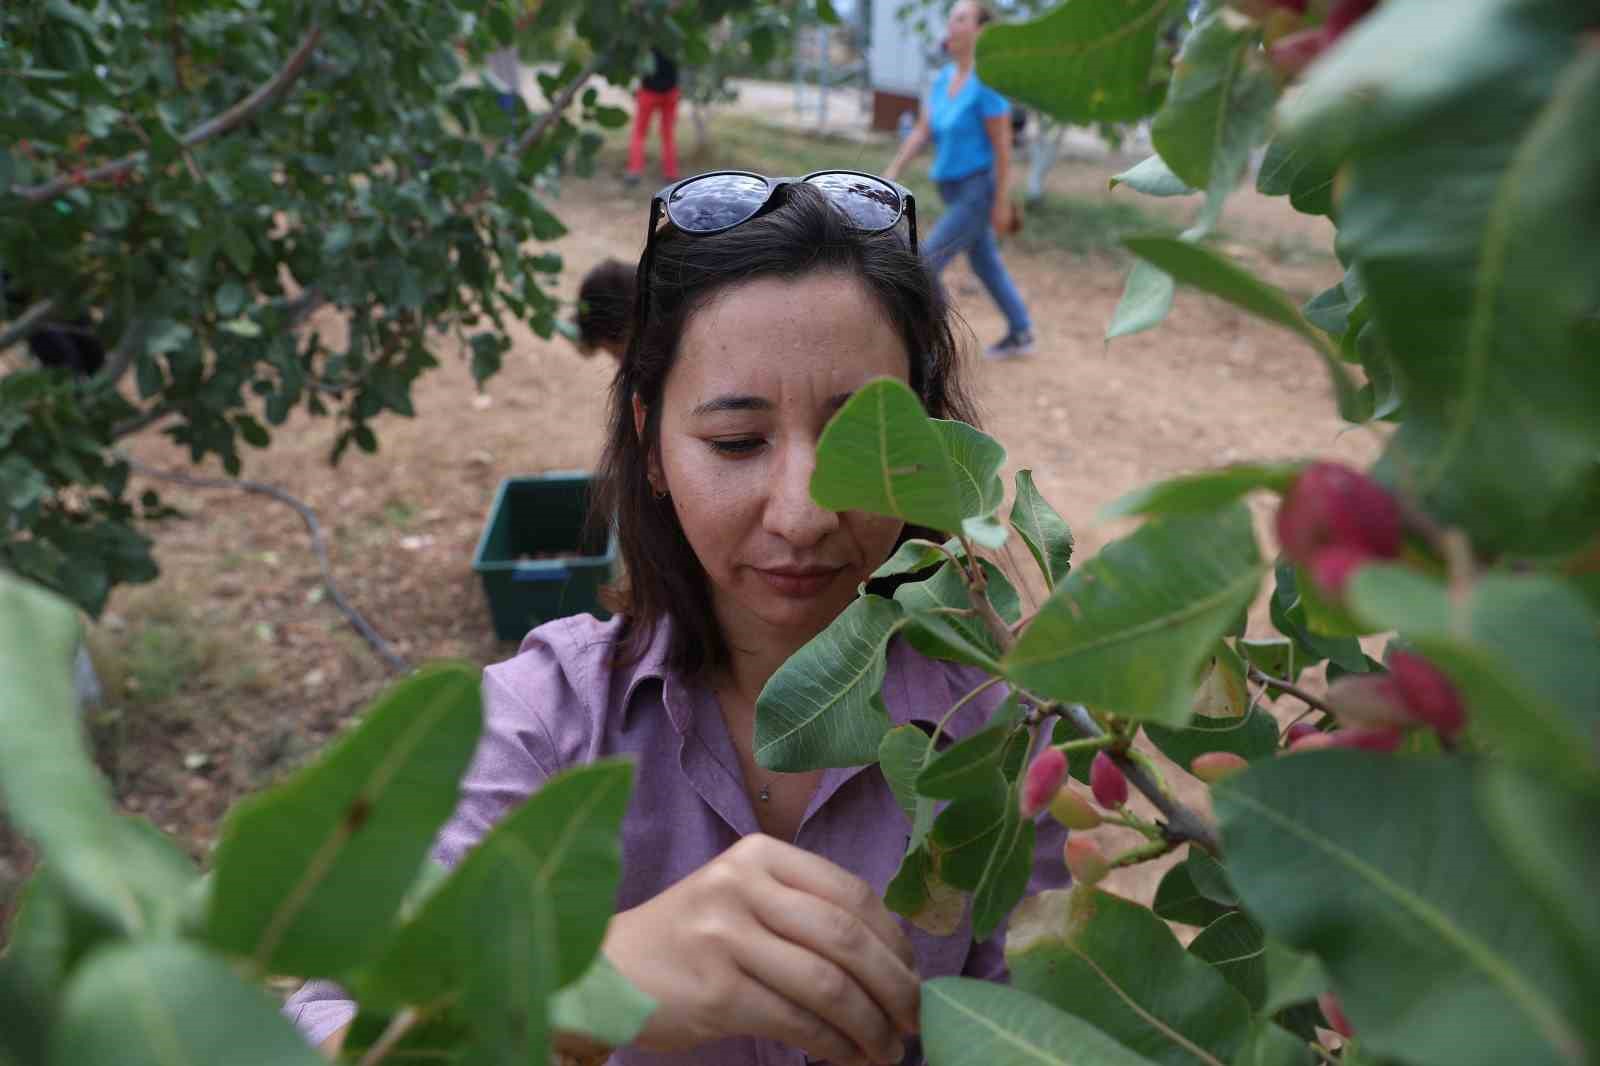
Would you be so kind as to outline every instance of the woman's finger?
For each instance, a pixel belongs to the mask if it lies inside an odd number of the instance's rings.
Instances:
[[[896,1063],[905,1055],[894,1017],[878,1003],[849,969],[800,943],[764,930],[741,939],[737,957],[737,965],[783,999],[820,1018],[845,1035],[861,1053],[874,1062]],[[877,950],[886,959],[891,958],[881,946]],[[832,906],[815,900],[822,907]]]
[[[801,947],[816,960],[810,980],[837,984],[837,979],[816,968],[825,965],[847,979],[852,987],[871,999],[875,1015],[886,1016],[901,1033],[916,1033],[919,1009],[919,984],[914,970],[877,937],[864,919],[825,898],[777,885],[752,903],[756,918],[779,939]],[[816,1010],[817,1003],[805,1000]]]
[[[899,958],[909,970],[915,970],[915,955],[908,936],[867,883],[832,862],[793,846],[774,841],[776,845],[765,858],[771,875],[785,886],[826,900],[858,917],[876,937],[883,944]]]
[[[745,971],[742,975],[740,994],[728,1002],[730,1031],[777,1040],[806,1052],[808,1056],[841,1066],[867,1066],[869,1061],[855,1042],[823,1018],[768,988],[757,975]]]

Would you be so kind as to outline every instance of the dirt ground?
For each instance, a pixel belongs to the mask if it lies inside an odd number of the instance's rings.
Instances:
[[[325,598],[303,524],[289,508],[261,496],[151,484],[136,476],[131,492],[154,486],[187,516],[154,529],[162,575],[157,584],[119,589],[91,640],[108,698],[92,723],[96,747],[121,803],[183,839],[201,856],[215,839],[222,813],[240,795],[275,779],[349,725],[386,680],[385,668]],[[1127,261],[1108,255],[1067,253],[1026,233],[1007,246],[1006,257],[1035,318],[1039,353],[1023,362],[968,362],[988,427],[1009,449],[1008,473],[1024,466],[1075,529],[1081,559],[1128,527],[1095,521],[1101,506],[1152,479],[1238,460],[1320,455],[1368,461],[1380,443],[1370,431],[1342,432],[1314,357],[1298,340],[1203,296],[1180,292],[1169,322],[1155,331],[1105,344],[1103,334],[1120,294]],[[502,477],[590,467],[599,448],[611,362],[585,360],[560,336],[548,342],[520,329],[503,371],[479,394],[456,343],[440,340],[442,368],[423,379],[414,397],[417,417],[383,422],[377,455],[350,453],[336,470],[325,464],[335,427],[301,416],[276,432],[271,449],[247,455],[245,476],[278,485],[315,508],[328,535],[337,579],[346,595],[407,658],[493,662],[515,651],[494,639],[471,557],[494,490]],[[1286,204],[1243,192],[1231,204],[1225,224],[1234,253],[1268,277],[1304,297],[1339,279],[1325,222],[1295,215]],[[570,297],[584,270],[608,255],[633,260],[641,247],[648,191],[622,187],[613,143],[592,180],[568,180],[554,208],[571,231],[556,247],[566,259],[562,294]],[[1051,192],[1083,204],[1138,197],[1128,190],[1108,194],[1105,179],[1132,161],[1114,157],[1062,162],[1052,174]],[[977,348],[1004,332],[1000,316],[962,262],[946,275]],[[187,470],[184,453],[157,435],[132,442],[132,454],[157,467]],[[836,164],[881,169],[893,147],[883,142],[851,147]],[[1122,890],[1147,898],[1154,879],[1146,874],[1123,880]],[[1193,208],[1145,200],[1155,217]],[[311,328],[338,329],[330,316]]]

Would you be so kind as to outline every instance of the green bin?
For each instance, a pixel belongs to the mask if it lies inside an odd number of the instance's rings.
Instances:
[[[617,554],[614,531],[600,543],[598,537],[584,537],[592,475],[585,472],[557,472],[544,475],[506,478],[499,486],[474,555],[473,571],[481,576],[497,639],[521,640],[528,631],[549,620],[590,611],[603,620],[610,615],[599,606],[598,590],[612,580]]]

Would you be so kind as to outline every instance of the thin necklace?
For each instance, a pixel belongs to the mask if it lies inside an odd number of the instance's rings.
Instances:
[[[759,799],[763,802],[770,802],[771,799],[769,786],[763,785],[759,791]]]

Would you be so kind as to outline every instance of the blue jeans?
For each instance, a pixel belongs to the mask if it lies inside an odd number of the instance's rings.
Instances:
[[[922,245],[922,253],[932,273],[937,277],[958,253],[965,251],[972,268],[1004,315],[1011,333],[1031,332],[1031,323],[1026,307],[1001,259],[991,218],[996,189],[992,170],[985,170],[963,178],[938,183],[940,194],[946,204],[946,210]]]

